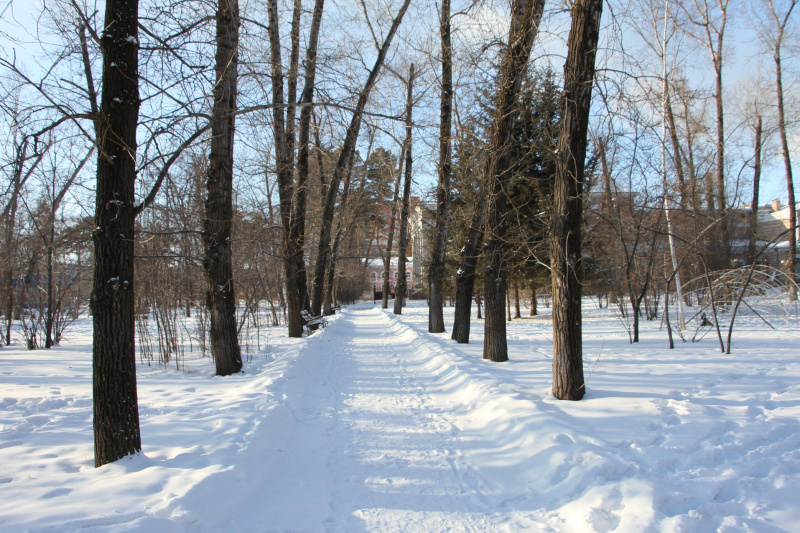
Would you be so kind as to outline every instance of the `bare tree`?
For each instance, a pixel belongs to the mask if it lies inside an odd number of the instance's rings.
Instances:
[[[207,195],[203,228],[204,256],[203,264],[206,277],[206,304],[209,310],[211,351],[215,362],[217,375],[225,376],[239,372],[243,367],[237,331],[236,310],[237,299],[233,280],[232,251],[233,179],[235,116],[237,105],[239,0],[219,0],[216,17],[217,39],[216,64],[216,82],[213,89],[214,101],[211,124],[212,135],[208,174],[206,183]]]
[[[409,237],[408,226],[411,182],[412,176],[412,135],[413,87],[416,75],[414,65],[410,64],[407,86],[406,113],[406,136],[403,149],[403,156],[405,160],[405,174],[403,182],[403,191],[401,203],[398,258],[398,278],[395,291],[394,315],[402,314],[402,309],[407,292],[406,255]]]
[[[134,302],[134,261],[133,242],[135,213],[134,196],[136,173],[136,133],[140,103],[138,85],[138,0],[107,0],[101,44],[103,51],[101,114],[98,140],[97,184],[94,229],[95,263],[91,305],[94,325],[93,344],[93,366],[95,466],[99,467],[141,450],[136,380]]]
[[[438,182],[436,195],[437,209],[434,229],[432,254],[428,271],[429,291],[429,313],[428,330],[432,333],[445,332],[443,315],[445,262],[445,257],[448,239],[450,183],[452,171],[451,162],[452,109],[453,95],[453,56],[452,52],[450,0],[442,0],[440,20],[442,82],[440,104],[440,116]]]
[[[553,312],[553,394],[557,399],[579,400],[586,394],[583,373],[581,300],[582,294],[582,258],[581,254],[583,193],[588,124],[600,23],[603,5],[603,0],[576,0],[571,9],[572,20],[568,43],[568,54],[564,69],[564,89],[561,125],[558,140],[553,202],[553,219],[551,233],[551,261]]]
[[[760,181],[762,168],[763,132],[763,119],[756,103],[754,123],[752,127],[754,134],[753,179],[751,207],[748,216],[748,240],[747,263],[752,264],[755,260],[757,252],[756,248],[758,232],[758,221],[759,199]]]
[[[321,222],[318,248],[313,285],[312,312],[316,315],[321,314],[324,297],[324,281],[331,249],[331,231],[336,199],[341,182],[350,169],[356,144],[359,134],[365,108],[371,92],[375,85],[394,37],[410,4],[410,0],[404,0],[383,42],[378,49],[378,53],[376,59],[365,83],[359,94],[358,99],[345,135],[345,139],[330,181],[328,185]]]
[[[785,173],[789,213],[789,248],[786,269],[794,281],[796,277],[797,233],[797,224],[796,201],[793,181],[792,166],[788,141],[784,96],[783,77],[782,51],[789,27],[793,20],[790,15],[798,4],[798,0],[766,0],[768,11],[767,17],[771,24],[770,30],[761,30],[761,38],[768,47],[772,54],[775,65],[775,88],[777,101],[778,121],[778,126]],[[794,285],[789,295],[794,301],[797,297]]]
[[[716,130],[716,162],[715,167],[716,203],[717,217],[721,219],[720,228],[722,244],[721,261],[723,268],[727,268],[730,259],[729,232],[727,217],[727,209],[725,169],[725,141],[724,116],[723,71],[724,39],[728,21],[728,8],[731,0],[692,0],[692,2],[678,3],[681,14],[687,18],[689,25],[678,21],[678,27],[709,51],[714,72],[715,87],[713,96],[715,104],[716,116],[715,124]],[[691,31],[692,26],[696,32]]]

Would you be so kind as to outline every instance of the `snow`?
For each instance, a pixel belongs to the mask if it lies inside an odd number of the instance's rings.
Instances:
[[[244,374],[215,378],[210,359],[186,353],[184,371],[139,363],[138,378],[143,453],[93,469],[90,321],[83,318],[68,330],[60,348],[27,352],[21,343],[0,350],[0,531],[134,532],[363,531],[590,531],[796,531],[800,518],[800,367],[797,323],[778,332],[766,331],[744,321],[734,335],[733,355],[723,355],[711,334],[698,343],[680,343],[671,352],[657,323],[642,323],[642,342],[633,346],[611,312],[584,306],[584,345],[587,393],[582,402],[558,402],[550,393],[552,336],[548,316],[528,317],[508,324],[510,362],[494,363],[482,360],[482,322],[472,322],[472,344],[457,345],[445,334],[427,334],[427,310],[412,303],[400,318],[370,305],[350,307],[309,338],[288,339],[283,328],[271,333],[268,347],[246,364]]]

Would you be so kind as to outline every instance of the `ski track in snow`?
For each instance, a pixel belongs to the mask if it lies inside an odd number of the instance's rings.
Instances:
[[[275,340],[278,352],[246,365],[247,373],[227,378],[210,377],[207,360],[197,360],[189,373],[139,366],[140,409],[144,453],[98,469],[91,468],[91,356],[84,348],[33,352],[3,350],[0,363],[0,531],[231,532],[604,531],[795,531],[800,519],[800,393],[796,329],[777,337],[745,330],[733,356],[721,355],[707,342],[665,351],[662,332],[645,323],[642,344],[631,348],[624,334],[608,328],[608,315],[588,312],[584,324],[585,367],[590,380],[582,402],[559,402],[550,395],[550,321],[540,317],[509,323],[510,362],[502,365],[481,360],[481,323],[473,322],[471,344],[457,346],[446,334],[428,334],[426,308],[408,307],[400,317],[370,306],[346,310],[309,338]]]

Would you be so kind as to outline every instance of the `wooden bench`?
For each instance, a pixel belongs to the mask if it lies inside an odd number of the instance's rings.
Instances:
[[[303,322],[304,327],[306,327],[309,335],[319,327],[326,327],[328,324],[327,320],[324,317],[320,316],[315,317],[305,310],[301,310],[301,315]]]

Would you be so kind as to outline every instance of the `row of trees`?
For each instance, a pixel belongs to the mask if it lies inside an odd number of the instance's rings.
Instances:
[[[727,3],[632,4],[601,33],[602,1],[572,2],[568,19],[538,0],[512,2],[509,11],[486,3],[442,4],[341,5],[265,0],[167,3],[130,0],[106,0],[103,19],[91,2],[49,0],[37,16],[37,37],[8,33],[3,50],[3,112],[8,129],[3,220],[5,341],[10,342],[10,325],[37,292],[45,347],[57,342],[67,317],[89,292],[94,328],[96,465],[140,450],[135,380],[135,316],[157,305],[207,308],[210,348],[219,375],[235,373],[243,367],[238,335],[248,311],[266,301],[291,336],[302,336],[301,310],[331,313],[335,298],[362,292],[366,251],[386,232],[384,281],[394,245],[405,263],[412,180],[434,175],[435,214],[426,255],[430,332],[445,331],[442,308],[447,295],[456,295],[453,340],[468,343],[470,307],[478,280],[486,306],[484,358],[506,361],[505,308],[509,287],[542,288],[549,278],[554,310],[554,395],[570,400],[583,397],[580,302],[585,289],[631,304],[635,340],[640,307],[663,277],[667,292],[682,274],[729,266],[736,225],[733,209],[745,188],[744,169],[754,169],[754,205],[771,138],[779,139],[792,210],[793,198],[786,96],[784,49],[792,44],[794,0],[760,5],[756,36],[775,61],[775,85],[742,105],[742,128],[725,126],[727,96],[722,86],[724,35],[732,17]],[[714,73],[711,91],[686,57],[705,47]],[[529,60],[556,46],[541,35],[561,35],[566,63]],[[756,138],[748,155],[744,125],[754,116]],[[382,228],[381,204],[392,203],[389,227]],[[16,56],[34,40],[39,55]],[[156,304],[169,282],[171,302]],[[595,80],[595,60],[602,62],[602,76]],[[752,258],[758,230],[751,230]],[[18,15],[6,9],[5,22]]]

